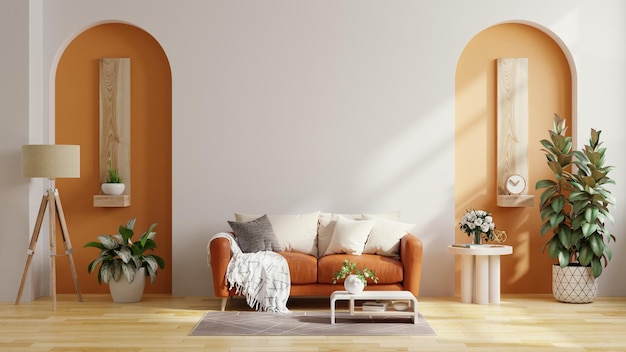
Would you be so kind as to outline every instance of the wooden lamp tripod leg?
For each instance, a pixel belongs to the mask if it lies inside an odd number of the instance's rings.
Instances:
[[[58,219],[60,224],[65,250],[63,255],[67,255],[69,260],[71,272],[74,282],[79,302],[83,302],[72,252],[72,247],[59,195],[57,189],[51,190],[44,197],[43,195],[38,215],[29,246],[27,259],[15,304],[20,303],[27,276],[31,265],[33,256],[36,248],[46,208],[49,207],[50,257],[50,288],[52,299],[52,304],[53,310],[56,310],[56,221]]]
[[[50,241],[49,245],[50,253],[50,291],[52,299],[52,309],[56,310],[56,261],[56,220],[57,216],[56,211],[56,203],[55,198],[54,191],[48,190],[49,221],[49,229]]]
[[[76,270],[72,252],[72,247],[69,234],[67,227],[63,210],[58,190],[54,189],[54,193],[56,204],[58,218],[60,225],[63,240],[65,249],[65,253],[68,257],[72,276],[77,294],[78,299],[79,303],[83,301],[79,283]]]
[[[26,280],[32,260],[37,244],[38,239],[43,221],[43,219],[48,202],[48,195],[43,195],[38,215],[34,229],[32,234],[30,243],[28,251],[28,255],[24,270],[15,304],[17,305],[20,303],[24,288]]]

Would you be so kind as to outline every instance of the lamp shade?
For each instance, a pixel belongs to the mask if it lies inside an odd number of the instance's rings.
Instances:
[[[22,176],[27,177],[56,178],[76,178],[80,177],[80,145],[22,145]]]

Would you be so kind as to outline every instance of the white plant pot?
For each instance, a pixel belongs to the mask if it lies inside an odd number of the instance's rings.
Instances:
[[[110,292],[114,302],[119,303],[129,303],[141,301],[145,285],[145,268],[139,268],[132,283],[128,283],[124,275],[116,282],[112,280],[109,283]]]
[[[344,282],[344,287],[346,291],[353,294],[362,292],[363,291],[365,286],[363,282],[357,275],[352,274],[348,276],[347,276]]]
[[[594,301],[598,291],[598,286],[597,281],[594,277],[592,272],[591,267],[575,266],[569,266],[561,268],[558,264],[554,264],[552,271],[552,289],[554,297],[560,302],[571,303],[589,303]]]
[[[121,183],[102,183],[101,188],[102,192],[107,195],[120,195],[124,192],[125,188],[125,184]]]

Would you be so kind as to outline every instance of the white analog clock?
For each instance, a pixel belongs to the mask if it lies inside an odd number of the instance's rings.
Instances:
[[[514,195],[520,194],[525,190],[526,186],[526,181],[522,176],[515,174],[513,174],[506,179],[505,186],[506,190],[511,194],[516,194]]]

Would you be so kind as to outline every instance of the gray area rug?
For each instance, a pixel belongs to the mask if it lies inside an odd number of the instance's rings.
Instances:
[[[220,312],[208,311],[190,332],[189,336],[318,336],[387,336],[391,335],[432,336],[436,334],[424,317],[419,313],[418,324],[414,324],[410,317],[369,316],[365,315],[351,316],[346,312],[336,312],[336,324],[330,325],[330,312],[294,312],[283,314],[249,311],[238,312],[234,311]]]

